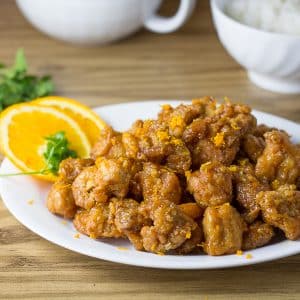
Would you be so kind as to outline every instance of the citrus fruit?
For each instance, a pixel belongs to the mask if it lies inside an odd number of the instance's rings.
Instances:
[[[34,104],[23,103],[14,105],[4,110],[0,116],[0,146],[3,153],[23,172],[32,172],[41,170],[46,168],[43,152],[45,151],[46,142],[45,138],[58,132],[64,132],[69,143],[69,148],[77,153],[78,156],[83,158],[89,156],[91,145],[85,133],[77,123],[70,117],[58,109]],[[42,175],[35,175],[47,180],[52,181],[56,180],[56,176],[49,173]]]
[[[46,96],[48,97],[39,98],[33,101],[32,103],[41,105],[54,107],[62,111],[68,115],[72,118],[79,124],[81,128],[86,134],[91,144],[93,146],[99,137],[101,131],[106,124],[104,121],[99,118],[99,116],[88,107],[75,100],[67,98],[56,96]]]

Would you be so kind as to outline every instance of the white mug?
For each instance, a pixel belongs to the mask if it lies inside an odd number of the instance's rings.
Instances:
[[[168,33],[177,30],[188,19],[194,8],[196,0],[181,0],[177,13],[172,17],[168,18],[162,17],[156,14],[157,9],[160,7],[162,0],[16,0],[20,9],[31,24],[43,32],[55,38],[73,43],[82,44],[105,44],[125,37],[135,32],[143,26],[152,31],[160,33]]]

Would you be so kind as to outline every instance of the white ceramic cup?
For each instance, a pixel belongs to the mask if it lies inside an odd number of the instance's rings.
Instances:
[[[33,26],[52,37],[72,43],[83,44],[104,44],[112,42],[125,37],[135,32],[144,26],[149,30],[160,33],[168,33],[177,30],[188,19],[194,8],[196,0],[181,0],[177,13],[173,17],[167,18],[162,17],[156,14],[157,9],[161,6],[162,0],[16,0],[20,9]]]

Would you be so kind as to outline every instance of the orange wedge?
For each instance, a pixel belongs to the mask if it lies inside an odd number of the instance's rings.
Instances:
[[[92,111],[89,107],[82,104],[77,101],[72,99],[55,96],[49,96],[47,97],[39,98],[33,101],[32,103],[41,105],[54,107],[62,111],[66,114],[72,118],[79,124],[81,128],[86,134],[92,146],[96,142],[99,136],[101,131],[106,124],[103,120],[101,120],[97,114]]]
[[[23,172],[32,172],[41,170],[45,168],[45,161],[43,155],[45,148],[45,138],[60,131],[64,131],[69,142],[69,147],[76,152],[79,157],[88,157],[91,146],[89,141],[86,135],[79,125],[70,117],[59,110],[52,107],[47,107],[34,104],[23,103],[12,106],[2,112],[0,116],[0,146],[3,153]],[[56,175],[47,174],[45,175],[36,175],[46,180],[53,181],[56,179]]]

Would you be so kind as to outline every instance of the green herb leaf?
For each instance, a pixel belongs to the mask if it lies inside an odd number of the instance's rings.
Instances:
[[[45,138],[47,142],[45,151],[43,155],[46,161],[46,169],[53,174],[56,175],[58,174],[59,166],[61,161],[69,157],[77,158],[77,153],[69,148],[69,142],[66,137],[65,132],[61,131]]]
[[[39,77],[27,74],[27,68],[28,68],[25,56],[23,50],[19,49],[17,52],[14,65],[8,69],[4,69],[2,68],[4,65],[0,63],[0,112],[1,111],[9,106],[17,103],[29,101],[36,98],[46,96],[52,93],[54,89],[54,86],[51,80],[50,76]]]

